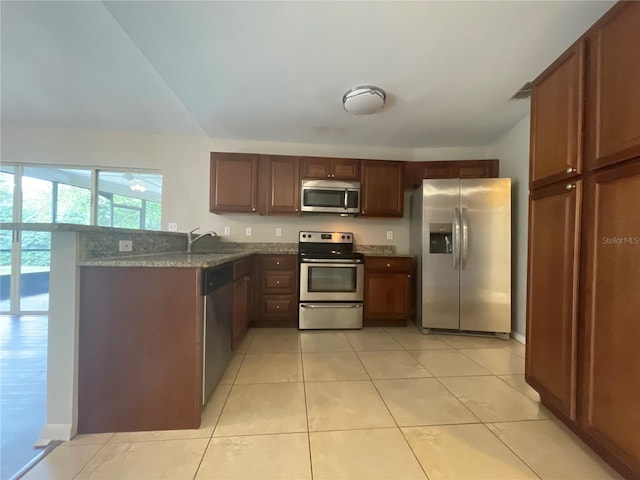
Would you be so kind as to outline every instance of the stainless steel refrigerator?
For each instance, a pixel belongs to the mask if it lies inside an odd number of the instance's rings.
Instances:
[[[410,237],[410,251],[417,259],[417,323],[425,334],[434,329],[457,331],[494,333],[504,338],[511,332],[511,179],[495,179],[457,179],[425,180],[412,194]]]

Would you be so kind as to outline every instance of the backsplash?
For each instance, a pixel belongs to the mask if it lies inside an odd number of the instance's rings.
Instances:
[[[187,251],[187,234],[168,232],[142,231],[119,231],[107,232],[103,231],[89,232],[79,231],[79,260],[85,260],[104,257],[111,257],[139,255],[170,252]],[[119,252],[119,240],[130,240],[132,244],[132,252]]]

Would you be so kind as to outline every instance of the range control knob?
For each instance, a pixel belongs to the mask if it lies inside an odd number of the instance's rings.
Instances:
[[[347,235],[347,239],[350,240],[351,238],[351,236],[349,235]]]
[[[346,237],[345,236],[345,235],[342,235],[341,239],[342,238],[343,241]]]
[[[306,234],[302,234],[302,238],[306,238]]]

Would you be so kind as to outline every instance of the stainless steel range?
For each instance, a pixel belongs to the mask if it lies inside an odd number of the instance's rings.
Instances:
[[[362,328],[363,306],[364,254],[353,253],[353,234],[349,232],[318,232],[300,231],[299,239],[300,287],[299,310],[299,329],[353,329]]]

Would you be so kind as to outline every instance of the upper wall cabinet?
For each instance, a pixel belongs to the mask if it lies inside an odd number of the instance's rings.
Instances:
[[[210,178],[210,212],[215,213],[256,213],[258,209],[257,183],[258,175],[258,155],[252,154],[218,153],[214,152],[211,155]]]
[[[585,41],[579,41],[550,66],[534,83],[531,102],[531,146],[530,181],[532,188],[556,182],[582,173],[582,147],[585,52]]]
[[[267,215],[278,214],[295,214],[299,213],[300,200],[300,160],[298,157],[280,156],[260,156],[260,179],[266,179],[266,188],[262,189],[259,183],[259,189],[266,194],[266,203],[265,212]],[[261,173],[265,170],[266,174]]]
[[[497,178],[499,175],[499,160],[495,159],[488,160],[469,160],[447,161],[405,162],[405,186],[408,188],[413,188],[420,184],[423,179],[440,179],[463,178]]]
[[[247,154],[221,153],[212,152],[211,158],[210,211],[214,213],[252,213],[272,215],[299,213],[300,171],[300,157]]]
[[[347,180],[358,181],[360,178],[360,170],[362,161],[357,159],[337,158],[307,157],[302,158],[302,179],[324,179]]]
[[[619,2],[616,14],[608,16],[605,21],[597,25],[589,35],[590,51],[589,97],[591,101],[588,107],[590,121],[588,127],[589,169],[591,170],[640,156],[640,2]]]
[[[363,216],[380,217],[403,217],[403,162],[387,161],[364,160],[362,165],[363,169],[362,174],[362,187],[361,212]]]

